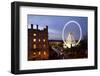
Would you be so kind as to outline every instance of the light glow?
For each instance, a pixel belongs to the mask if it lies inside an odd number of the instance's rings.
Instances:
[[[70,46],[68,43],[67,44],[64,38],[64,33],[65,29],[70,23],[74,23],[77,24],[78,28],[79,27],[80,32],[80,36],[78,41],[74,44],[72,45],[75,46],[79,44],[82,37],[82,30],[79,23],[76,21],[70,20],[72,21],[67,22],[64,27],[62,33],[62,38],[65,45],[64,46],[64,47],[68,46],[70,49],[71,44]]]

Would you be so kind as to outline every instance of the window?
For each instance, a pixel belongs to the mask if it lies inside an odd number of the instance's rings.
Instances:
[[[42,44],[39,44],[39,48],[42,48],[41,45]]]
[[[39,43],[41,41],[39,38]]]
[[[33,39],[33,42],[36,42],[36,39]]]
[[[36,49],[36,44],[34,44],[33,47],[33,49]]]
[[[44,43],[43,47],[45,48],[46,46]]]
[[[41,55],[41,52],[39,50],[38,54]]]
[[[33,36],[36,36],[36,33],[34,33]]]
[[[33,52],[33,55],[36,55],[36,52]]]
[[[43,42],[45,42],[45,39],[43,39]]]
[[[46,55],[46,51],[44,51],[44,55]]]

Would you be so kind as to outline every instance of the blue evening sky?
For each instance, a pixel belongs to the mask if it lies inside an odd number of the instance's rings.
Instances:
[[[82,31],[82,38],[85,36],[87,36],[87,32],[88,22],[88,18],[86,17],[72,16],[57,16],[43,15],[28,15],[28,28],[30,28],[30,24],[36,25],[37,23],[39,25],[39,29],[42,29],[46,27],[46,24],[48,26],[49,40],[62,40],[62,31],[64,26],[67,22],[72,20],[76,21],[80,24]],[[76,40],[79,39],[80,34],[79,27],[74,23],[70,23],[66,28],[64,32],[65,36],[66,37],[67,37],[69,32],[71,32]]]

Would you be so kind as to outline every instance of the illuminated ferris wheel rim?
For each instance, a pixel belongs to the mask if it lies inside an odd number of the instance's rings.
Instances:
[[[63,41],[65,44],[66,45],[67,45],[66,41],[64,39],[64,32],[65,28],[69,25],[67,24],[74,23],[78,25],[76,26],[78,26],[80,31],[80,35],[79,39],[75,45],[75,46],[79,44],[81,40],[82,36],[82,30],[79,23],[76,21],[72,20],[68,22],[64,25],[64,27],[62,33],[62,37]]]

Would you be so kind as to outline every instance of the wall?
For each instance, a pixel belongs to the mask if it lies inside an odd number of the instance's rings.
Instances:
[[[10,49],[11,45],[11,31],[10,33],[11,27],[11,8],[10,3],[14,1],[15,0],[1,0],[0,5],[0,76],[14,76],[14,75],[10,73],[10,59],[11,47]],[[38,2],[51,3],[66,4],[82,5],[85,5],[98,6],[98,8],[99,14],[100,12],[100,0],[20,0],[23,1]],[[78,71],[62,72],[46,73],[35,74],[33,75],[36,76],[56,76],[54,75],[59,76],[67,76],[65,75],[76,76],[74,75],[81,76],[79,75],[83,76],[87,75],[88,76],[99,76],[100,73],[100,67],[99,69],[99,70],[92,70]],[[99,33],[98,43],[99,41],[98,45],[100,45],[100,35]],[[24,76],[32,76],[33,74],[27,74]],[[98,20],[98,28],[100,28],[99,23],[100,25],[100,23]],[[100,14],[98,15],[98,19],[99,21],[100,19]],[[100,51],[98,51],[99,55],[98,57],[100,58]],[[100,66],[100,59],[98,59],[99,61],[99,68]],[[99,49],[97,50],[100,50],[100,46]],[[99,32],[100,34],[100,29]],[[23,76],[22,74],[21,76]]]

